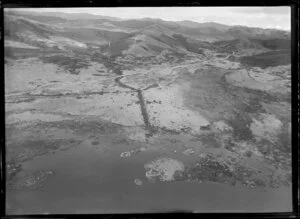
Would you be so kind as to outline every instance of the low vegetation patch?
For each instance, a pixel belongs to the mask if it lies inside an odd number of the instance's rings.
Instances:
[[[251,56],[246,56],[239,59],[240,63],[246,66],[255,67],[259,67],[264,69],[268,67],[283,65],[286,65],[291,63],[291,51],[289,50],[279,50],[277,51],[272,51],[255,55]]]
[[[53,56],[48,56],[40,57],[41,60],[45,63],[50,63],[55,64],[67,71],[68,71],[72,74],[79,74],[80,70],[79,72],[80,69],[89,67],[89,63],[83,59],[78,57],[72,57],[61,55],[51,55]]]

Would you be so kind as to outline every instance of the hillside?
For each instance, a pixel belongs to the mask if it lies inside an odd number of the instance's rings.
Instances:
[[[217,46],[224,52],[240,51],[249,49],[270,50],[287,49],[286,45],[289,40],[289,33],[284,31],[263,29],[259,28],[251,28],[240,26],[230,26],[214,23],[198,23],[189,21],[169,22],[158,19],[122,20],[109,17],[84,14],[48,13],[43,14],[39,13],[21,13],[17,14],[11,12],[6,14],[5,19],[5,35],[7,40],[18,40],[24,43],[49,45],[52,36],[63,37],[67,39],[78,41],[78,43],[86,44],[88,48],[95,46],[102,46],[122,41],[126,44],[134,45],[136,42],[129,39],[137,38],[142,34],[147,37],[144,37],[145,43],[144,47],[150,51],[149,55],[158,55],[146,45],[150,42],[152,47],[161,48],[157,50],[169,49],[175,47],[178,49],[183,49],[187,52],[191,52],[192,47],[196,52],[205,45],[206,49],[213,49]],[[29,33],[35,37],[34,41],[31,36],[31,41],[26,36]],[[125,49],[121,49],[116,53],[121,54]],[[120,46],[122,48],[128,48],[128,46]],[[164,44],[158,43],[153,41],[158,41]]]

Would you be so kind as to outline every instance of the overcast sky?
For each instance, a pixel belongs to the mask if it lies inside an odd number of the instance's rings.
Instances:
[[[121,7],[117,8],[49,8],[27,9],[22,10],[34,10],[40,12],[57,12],[80,13],[88,13],[92,14],[124,18],[124,19],[141,18],[149,17],[150,18],[160,18],[160,19],[173,21],[188,20],[199,22],[216,22],[231,25],[243,25],[257,27],[290,30],[290,7],[131,7]]]

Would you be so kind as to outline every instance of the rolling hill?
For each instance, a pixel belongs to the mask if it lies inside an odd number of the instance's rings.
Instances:
[[[287,60],[285,55],[289,55],[290,47],[290,33],[285,31],[271,29],[253,28],[242,26],[230,26],[212,22],[204,23],[200,23],[189,21],[180,21],[178,22],[147,18],[143,19],[122,20],[117,18],[86,14],[48,13],[6,12],[4,22],[4,32],[6,44],[5,45],[6,57],[17,57],[16,53],[20,53],[25,52],[17,46],[20,45],[33,47],[37,50],[60,52],[82,53],[86,54],[96,52],[100,52],[111,57],[115,57],[129,55],[136,57],[154,57],[166,50],[170,52],[177,53],[193,54],[204,55],[203,50],[208,50],[212,52],[223,53],[228,55],[233,53],[239,57],[255,55],[262,53],[271,54],[276,53],[276,58],[280,57],[280,51],[284,51],[282,54],[283,60]]]

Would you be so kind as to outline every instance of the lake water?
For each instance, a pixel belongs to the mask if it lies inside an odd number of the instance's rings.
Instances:
[[[283,212],[292,211],[291,188],[284,187],[277,189],[262,187],[251,189],[238,185],[234,186],[216,183],[176,182],[160,182],[152,183],[147,180],[145,173],[144,164],[160,156],[180,159],[185,163],[186,155],[172,155],[162,151],[150,149],[121,159],[120,153],[126,150],[124,146],[112,145],[107,149],[100,146],[89,146],[82,144],[78,146],[62,151],[37,157],[30,161],[23,163],[24,172],[29,173],[45,169],[53,170],[56,174],[47,181],[43,188],[34,191],[24,190],[15,192],[9,191],[7,195],[7,203],[14,208],[7,214],[41,214],[45,213],[56,214],[91,213],[129,213],[152,212],[184,211],[203,212]],[[142,185],[138,186],[133,181],[137,178],[142,181]]]

